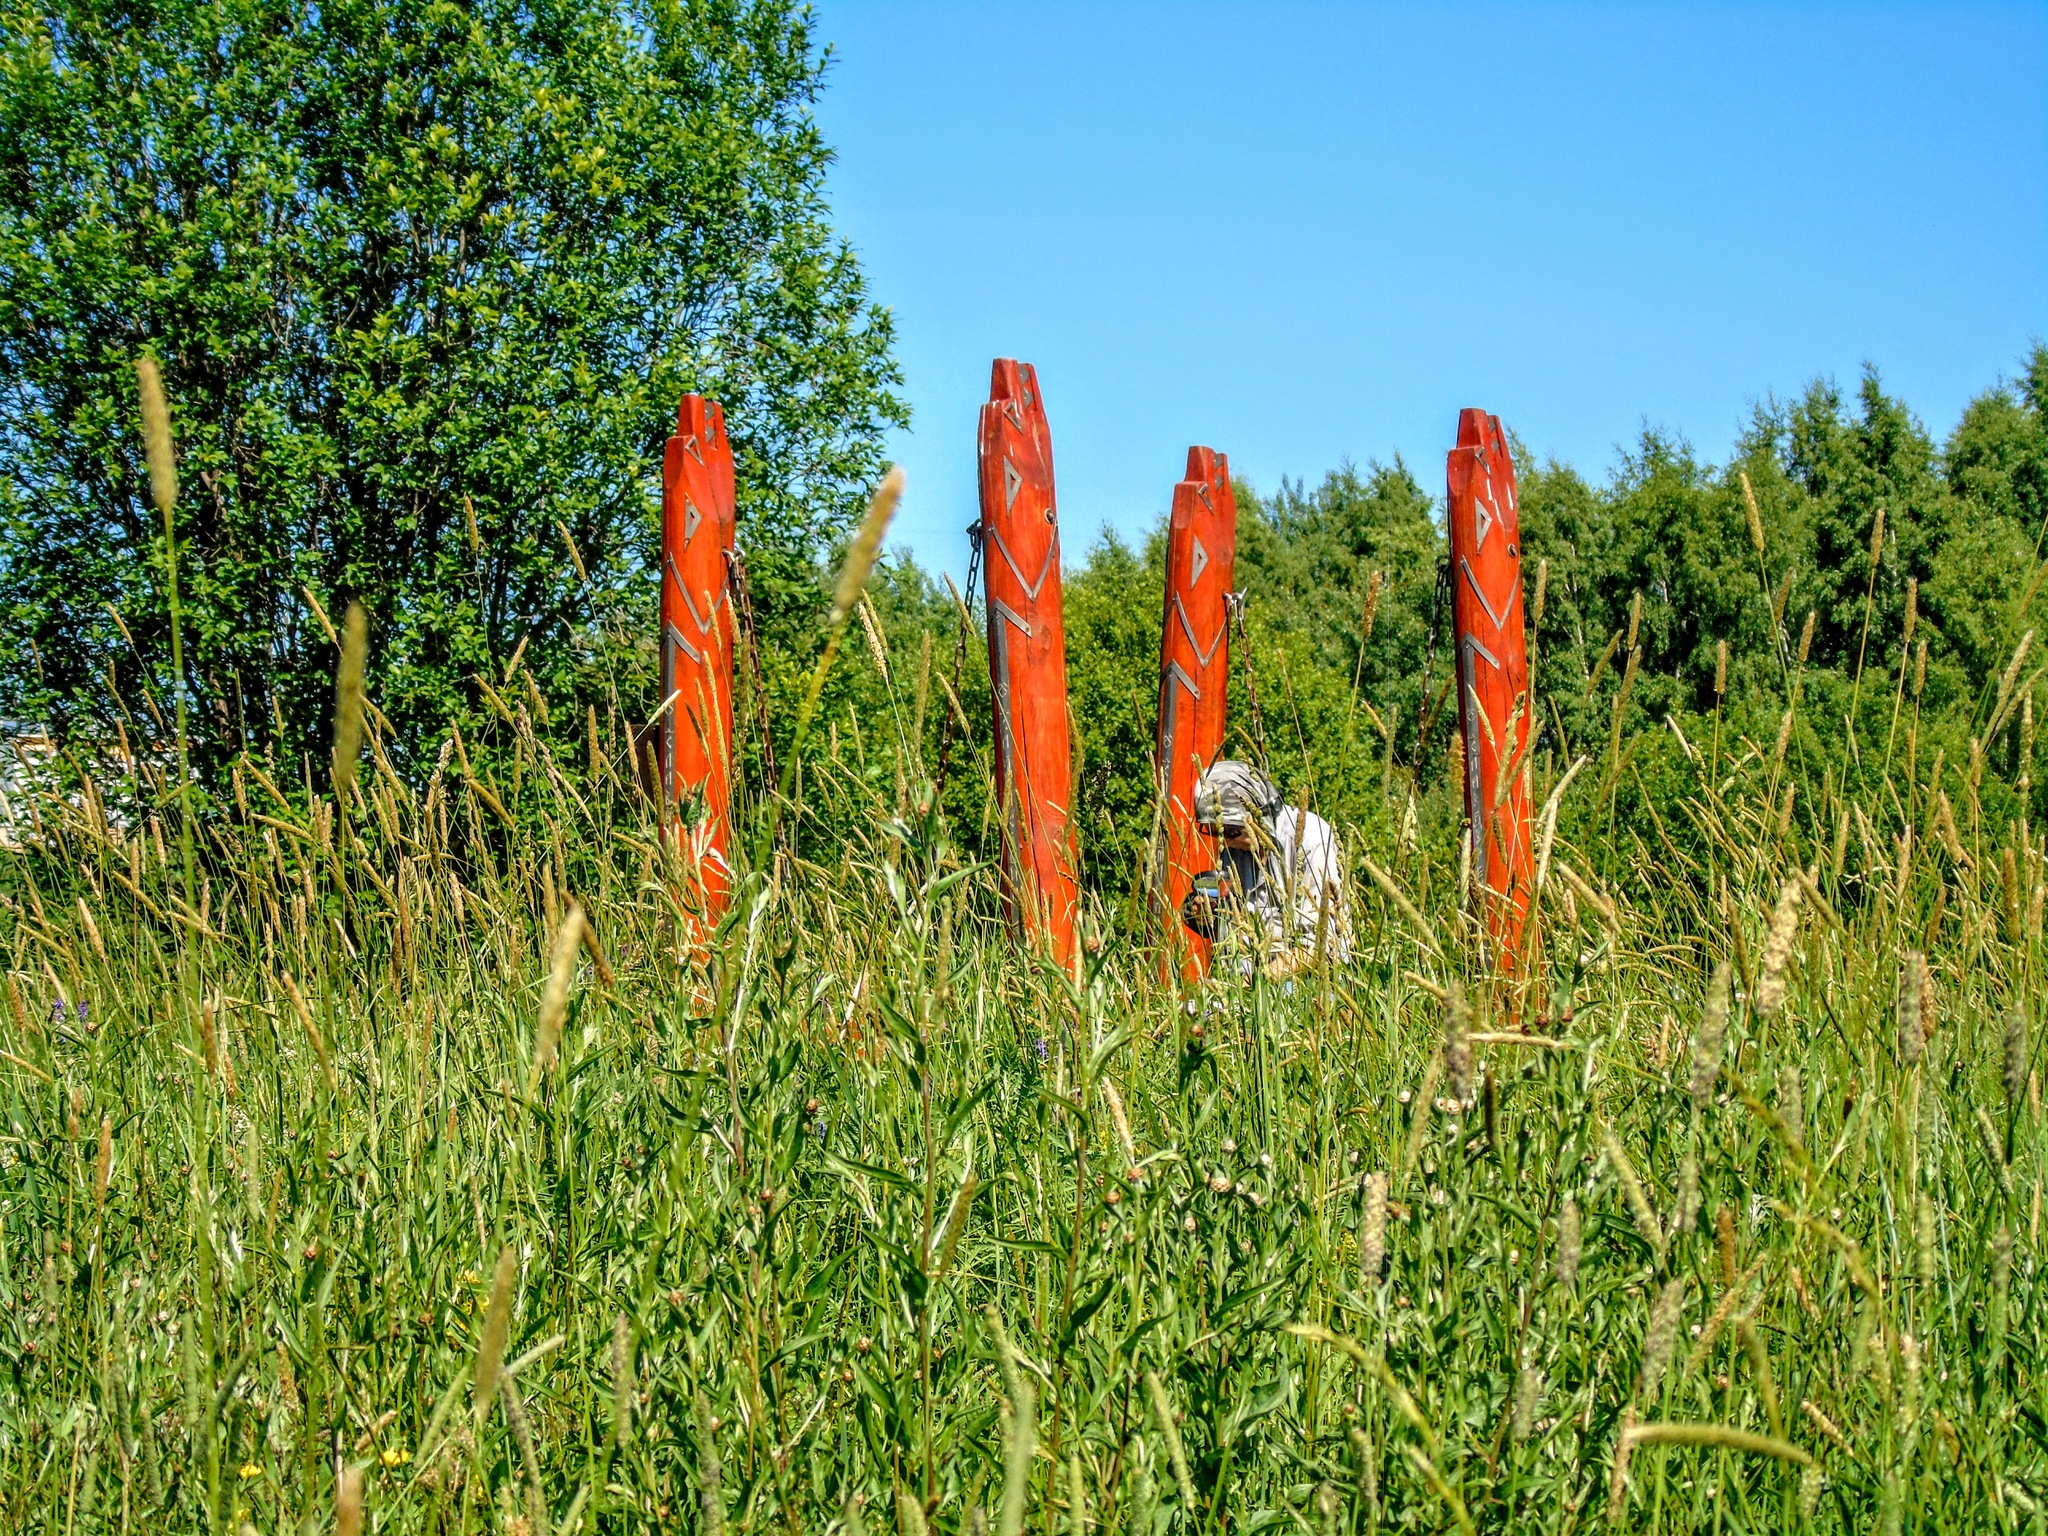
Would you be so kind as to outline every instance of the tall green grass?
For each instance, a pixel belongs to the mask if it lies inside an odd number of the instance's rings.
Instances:
[[[360,773],[246,759],[205,821],[147,765],[36,801],[27,846],[5,856],[7,1000],[0,1074],[0,1526],[31,1531],[988,1531],[2037,1529],[2048,1493],[2036,1278],[2042,1236],[2036,1008],[2045,866],[2028,827],[1985,824],[1973,774],[1899,755],[1883,798],[1849,804],[1762,741],[1688,745],[1691,827],[1619,826],[1588,847],[1547,841],[1537,914],[1547,966],[1516,992],[1488,980],[1453,847],[1351,829],[1359,954],[1288,984],[1163,985],[1142,910],[1090,905],[1087,973],[1077,982],[1015,952],[984,868],[961,859],[910,737],[882,722],[812,743],[774,837],[763,804],[742,805],[741,849],[764,837],[707,954],[667,818],[636,791],[628,742],[592,727],[590,763],[558,763],[515,708],[494,769],[453,738],[423,787],[391,771],[370,699]],[[1610,796],[1596,767],[1565,795]],[[1563,775],[1537,765],[1538,804]],[[176,846],[197,839],[191,887]]]

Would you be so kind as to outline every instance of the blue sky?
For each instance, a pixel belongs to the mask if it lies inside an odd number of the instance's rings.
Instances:
[[[974,423],[997,354],[1037,364],[1050,414],[1069,562],[1107,525],[1135,536],[1163,512],[1191,442],[1216,446],[1255,487],[1399,454],[1436,493],[1460,406],[1492,409],[1535,450],[1602,477],[1647,424],[1685,437],[1707,458],[1722,458],[1755,404],[1827,375],[1852,388],[1866,360],[1942,435],[1972,395],[2017,369],[2031,339],[2048,334],[2048,5],[1583,5],[1515,6],[925,4],[819,0],[819,28],[837,55],[818,116],[839,157],[829,183],[836,218],[895,320],[914,424],[890,446],[911,477],[895,537],[929,567],[962,573],[974,503]]]

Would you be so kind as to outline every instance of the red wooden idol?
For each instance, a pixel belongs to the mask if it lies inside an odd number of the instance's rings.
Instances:
[[[728,899],[733,715],[734,622],[729,593],[730,556],[734,543],[735,506],[733,461],[720,406],[692,393],[682,398],[676,435],[666,441],[663,481],[662,678],[661,738],[664,789],[682,807],[680,840],[704,919],[715,923]]]
[[[1460,729],[1464,748],[1466,810],[1473,840],[1474,888],[1482,899],[1497,970],[1511,975],[1524,969],[1523,938],[1533,883],[1531,815],[1524,761],[1531,731],[1518,509],[1513,465],[1499,419],[1475,408],[1461,411],[1456,445],[1447,456],[1447,501]]]
[[[1074,965],[1077,886],[1068,825],[1071,767],[1058,532],[1049,428],[1033,367],[1007,358],[994,362],[990,401],[982,407],[979,428],[979,486],[994,719],[996,788],[1003,818],[1005,891],[1011,918],[1022,939],[1067,969]]]
[[[1163,804],[1154,886],[1163,904],[1162,923],[1185,980],[1196,980],[1208,970],[1212,944],[1183,927],[1179,914],[1196,877],[1217,863],[1212,840],[1200,831],[1193,816],[1193,792],[1200,775],[1220,752],[1226,722],[1228,661],[1227,602],[1234,571],[1236,508],[1225,456],[1205,447],[1189,448],[1185,478],[1175,486],[1167,538],[1156,769]]]

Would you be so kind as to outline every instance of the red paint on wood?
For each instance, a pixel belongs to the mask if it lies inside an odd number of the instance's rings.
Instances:
[[[695,886],[695,901],[707,921],[716,923],[728,900],[733,719],[734,621],[729,589],[730,557],[734,544],[735,505],[733,461],[720,406],[692,393],[682,398],[676,435],[667,440],[664,458],[661,608],[663,713],[660,734],[664,788],[678,805],[681,846]]]
[[[1460,414],[1457,444],[1448,455],[1447,476],[1453,624],[1467,816],[1474,835],[1473,872],[1500,973],[1517,974],[1525,970],[1524,933],[1533,883],[1531,815],[1525,766],[1530,725],[1518,507],[1513,465],[1499,419],[1475,408]],[[1511,778],[1503,793],[1502,774]]]
[[[1168,529],[1157,743],[1155,765],[1164,801],[1154,883],[1162,903],[1162,923],[1184,979],[1193,980],[1208,972],[1211,942],[1186,930],[1179,915],[1197,874],[1216,866],[1214,841],[1198,829],[1193,816],[1193,791],[1200,774],[1218,756],[1227,722],[1228,602],[1234,570],[1236,508],[1225,456],[1205,447],[1190,447],[1184,479],[1175,486]]]
[[[1066,968],[1074,964],[1077,887],[1068,822],[1071,772],[1058,533],[1050,433],[1033,367],[1001,358],[993,364],[991,398],[982,408],[979,429],[979,486],[994,718],[996,786],[1003,816],[1005,892],[1012,920],[1023,940]]]

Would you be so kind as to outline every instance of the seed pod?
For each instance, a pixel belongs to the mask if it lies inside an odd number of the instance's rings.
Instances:
[[[1365,1183],[1366,1199],[1360,1241],[1362,1280],[1368,1286],[1377,1285],[1385,1265],[1385,1246],[1390,1175],[1384,1171],[1368,1174]]]
[[[2024,1007],[2016,1002],[2007,1011],[2004,1034],[2004,1060],[2003,1083],[2009,1111],[2018,1114],[2026,1082],[2029,1056],[2028,1023]]]
[[[1803,626],[1797,650],[1797,665],[1803,667],[1808,659],[1816,625],[1816,611],[1810,609]]]
[[[1732,981],[1731,965],[1725,960],[1717,966],[1709,987],[1701,1029],[1694,1045],[1691,1084],[1691,1094],[1697,1108],[1704,1110],[1709,1105],[1719,1074],[1729,1018]]]
[[[1912,1065],[1918,1061],[1925,1043],[1922,1019],[1922,1003],[1924,958],[1918,951],[1908,950],[1903,960],[1895,1003],[1896,1038],[1898,1054],[1905,1064]]]
[[[1581,1258],[1582,1233],[1581,1214],[1575,1200],[1568,1197],[1564,1203],[1560,1216],[1556,1260],[1556,1276],[1561,1287],[1569,1291],[1574,1285]]]
[[[1735,1242],[1735,1225],[1733,1211],[1728,1205],[1722,1204],[1716,1212],[1716,1226],[1717,1246],[1724,1289],[1735,1286],[1738,1270]]]
[[[1726,695],[1729,652],[1725,639],[1717,642],[1714,690],[1717,700]]]

